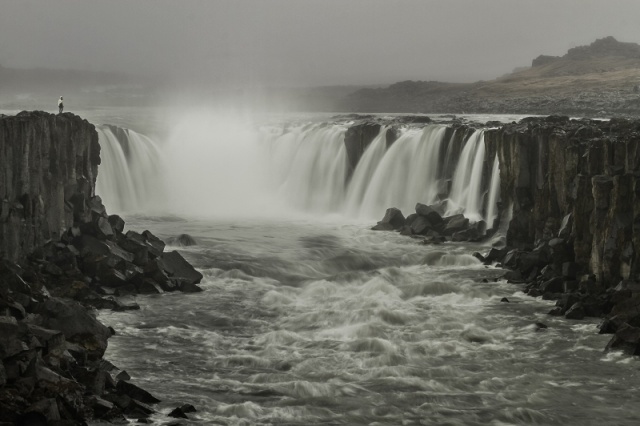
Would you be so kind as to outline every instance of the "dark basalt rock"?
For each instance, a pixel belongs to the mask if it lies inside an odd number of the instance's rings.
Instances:
[[[133,399],[144,403],[151,404],[160,402],[160,400],[143,389],[133,384],[126,381],[121,380],[117,384],[116,388],[120,393],[128,396]]]
[[[435,226],[440,225],[443,221],[443,219],[439,212],[434,208],[420,203],[417,203],[415,208],[416,212],[419,216],[425,217],[429,222]]]
[[[177,280],[191,284],[197,284],[202,280],[203,276],[200,272],[196,271],[184,258],[181,254],[176,251],[162,253],[161,260],[162,269],[167,273],[169,277]]]
[[[89,356],[93,356],[97,358],[101,357],[107,346],[107,340],[111,335],[107,327],[102,324],[97,320],[81,305],[78,302],[52,297],[37,306],[35,313],[39,314],[42,319],[41,324],[43,327],[61,331],[67,340],[79,344],[83,347],[88,350]]]
[[[108,340],[116,331],[101,324],[90,311],[90,306],[118,310],[140,309],[135,300],[116,296],[165,291],[202,291],[196,284],[203,277],[176,252],[164,254],[164,243],[150,232],[124,234],[124,221],[117,215],[108,216],[102,200],[95,194],[95,174],[100,161],[95,128],[72,114],[53,115],[36,112],[0,118],[0,163],[0,173],[8,180],[0,180],[0,193],[6,194],[6,201],[0,201],[0,424],[84,424],[90,418],[117,423],[125,421],[123,414],[136,418],[148,417],[155,410],[146,404],[157,402],[156,398],[134,385],[123,381],[131,378],[102,359]],[[24,192],[21,188],[40,188],[42,193]],[[14,147],[31,147],[24,154]]]
[[[394,208],[387,209],[383,218],[377,225],[372,228],[372,230],[398,230],[402,228],[405,224],[405,218],[400,209]]]
[[[465,217],[461,214],[456,215],[452,216],[446,218],[444,226],[442,233],[449,236],[457,232],[465,230],[469,225],[469,219]]]
[[[167,240],[167,244],[169,245],[185,247],[188,246],[192,246],[197,245],[197,242],[194,238],[187,234],[180,234],[179,236],[170,238]]]

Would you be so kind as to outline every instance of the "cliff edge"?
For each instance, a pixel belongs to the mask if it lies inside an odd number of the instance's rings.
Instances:
[[[108,215],[100,197],[95,194],[95,181],[100,162],[98,136],[93,125],[73,114],[54,115],[43,112],[23,112],[14,117],[0,116],[0,424],[50,424],[83,425],[89,419],[99,419],[111,422],[126,422],[126,418],[137,419],[147,418],[156,412],[152,405],[160,400],[129,382],[130,376],[103,358],[109,338],[115,331],[96,320],[93,308],[119,310],[140,309],[135,301],[120,298],[142,293],[161,293],[167,291],[196,292],[202,276],[176,251],[164,252],[165,243],[148,231],[124,233],[125,222],[118,215]],[[194,408],[188,405],[185,412],[193,412]]]
[[[100,147],[95,127],[87,121],[71,113],[55,115],[39,111],[24,111],[15,116],[0,116],[0,256],[12,260],[18,260],[50,240],[58,240],[63,232],[73,225],[75,212],[76,217],[84,211],[88,200],[93,196],[100,157]]]

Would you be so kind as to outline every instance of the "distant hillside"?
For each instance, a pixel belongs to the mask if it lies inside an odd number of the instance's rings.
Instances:
[[[416,81],[407,81],[394,84],[385,88],[361,90],[353,93],[345,98],[341,105],[341,110],[359,112],[462,113],[497,113],[599,115],[636,115],[640,113],[640,78],[640,44],[619,42],[613,36],[597,40],[590,45],[572,48],[562,57],[541,55],[532,61],[532,67],[518,69],[495,80],[464,84]]]

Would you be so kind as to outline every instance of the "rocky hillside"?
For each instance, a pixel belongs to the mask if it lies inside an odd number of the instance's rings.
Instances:
[[[509,113],[550,115],[561,114],[580,116],[632,116],[640,114],[640,44],[618,42],[612,36],[597,40],[589,46],[582,46],[571,49],[563,57],[540,56],[532,61],[532,66],[493,80],[466,84],[417,81],[400,82],[385,88],[360,90],[346,97],[340,108],[344,110],[363,112],[457,113]]]

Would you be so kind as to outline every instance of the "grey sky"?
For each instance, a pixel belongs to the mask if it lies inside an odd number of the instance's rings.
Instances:
[[[539,54],[561,55],[569,48],[611,35],[622,41],[640,42],[640,0],[286,0],[0,0],[0,64],[9,67],[39,67],[118,71],[141,74],[168,74],[178,79],[211,81],[223,84],[279,85],[372,84],[407,80],[472,81],[497,77],[519,66],[526,66]]]

